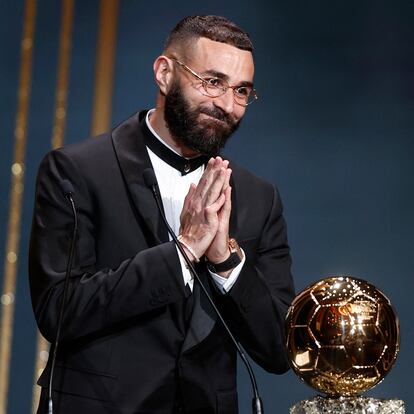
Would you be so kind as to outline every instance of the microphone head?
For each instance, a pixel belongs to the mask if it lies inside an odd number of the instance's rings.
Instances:
[[[65,195],[66,196],[71,195],[74,193],[74,189],[72,183],[67,179],[65,179],[61,181],[61,186],[62,190]]]
[[[143,178],[145,183],[147,187],[152,188],[157,185],[157,182],[154,170],[152,168],[148,168],[143,171]]]

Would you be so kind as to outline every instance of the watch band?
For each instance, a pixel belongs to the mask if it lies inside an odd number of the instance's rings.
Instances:
[[[224,272],[232,269],[236,267],[242,260],[242,254],[239,245],[235,239],[229,239],[228,245],[229,243],[230,256],[224,261],[218,264],[214,264],[207,260],[207,266],[210,271],[214,273]]]

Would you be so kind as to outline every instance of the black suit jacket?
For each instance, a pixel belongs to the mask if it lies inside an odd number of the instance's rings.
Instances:
[[[237,413],[236,372],[236,352],[196,284],[194,288],[194,308],[189,328],[185,328],[183,314],[186,298],[180,265],[175,246],[170,241],[160,217],[152,194],[143,181],[142,172],[151,165],[144,143],[139,123],[142,113],[131,117],[108,134],[53,151],[44,158],[39,170],[30,251],[29,270],[33,307],[40,331],[50,343],[54,340],[73,219],[70,207],[62,191],[62,179],[70,179],[80,221],[74,264],[64,316],[64,325],[54,381],[56,413],[171,413],[176,405],[184,406],[185,412],[212,413]],[[202,263],[198,269],[236,336],[253,359],[269,372],[282,373],[288,368],[283,348],[284,335],[283,329],[286,310],[293,297],[293,286],[290,271],[290,258],[280,198],[274,187],[232,163],[232,197],[231,236],[238,240],[246,255],[246,262],[236,283],[227,295],[217,293]],[[47,387],[49,365],[39,380],[41,387]],[[46,398],[43,388],[42,401]]]

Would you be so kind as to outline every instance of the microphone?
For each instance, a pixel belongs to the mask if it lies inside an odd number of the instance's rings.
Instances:
[[[73,195],[74,191],[72,183],[69,180],[65,179],[61,181],[61,187],[65,197],[70,197]]]
[[[50,374],[48,388],[48,414],[53,414],[53,406],[52,393],[54,370],[56,362],[57,352],[60,339],[64,312],[69,284],[69,279],[72,268],[73,259],[74,255],[78,225],[77,214],[73,197],[74,191],[72,183],[69,180],[65,179],[60,182],[61,188],[65,197],[70,203],[73,216],[73,230],[69,250],[65,276],[63,292],[60,306],[55,339],[53,346],[53,350]]]
[[[263,414],[263,404],[259,394],[256,379],[252,368],[241,346],[232,333],[209,293],[203,284],[190,259],[189,259],[177,237],[169,224],[165,216],[161,204],[161,200],[157,180],[153,168],[148,168],[143,171],[143,176],[145,184],[151,189],[163,221],[175,244],[183,256],[187,264],[190,271],[199,284],[201,289],[204,293],[215,312],[236,348],[237,351],[247,370],[251,383],[253,392],[252,409],[254,414]]]

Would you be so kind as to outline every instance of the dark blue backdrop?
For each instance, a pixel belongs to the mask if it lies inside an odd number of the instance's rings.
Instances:
[[[414,401],[410,384],[414,336],[411,303],[414,236],[413,158],[414,104],[414,5],[409,0],[376,2],[222,1],[212,0],[204,7],[185,0],[153,3],[128,0],[120,0],[120,6],[113,103],[113,123],[120,121],[136,110],[154,105],[155,91],[151,64],[161,50],[165,35],[179,19],[188,14],[221,14],[233,20],[248,31],[255,43],[256,83],[260,100],[249,108],[243,124],[226,149],[227,154],[259,175],[278,185],[283,197],[294,261],[293,270],[298,290],[326,275],[347,273],[367,279],[380,288],[390,297],[400,316],[402,339],[399,360],[387,379],[368,394],[376,396],[403,398],[410,407]],[[34,186],[34,176],[40,159],[49,148],[53,118],[60,12],[60,3],[53,0],[43,0],[38,2],[33,69],[33,79],[26,159],[25,185],[9,399],[9,413],[26,413],[30,411],[36,332],[28,291],[26,260]],[[13,158],[13,129],[15,124],[23,3],[0,0],[0,118],[2,129],[0,160],[0,253],[4,259],[11,163]],[[76,1],[66,137],[66,142],[78,142],[89,134],[92,103],[96,37],[99,1]],[[288,412],[289,405],[314,393],[290,373],[280,377],[267,374],[258,367],[257,373],[267,413]],[[244,370],[240,366],[239,383],[241,414],[250,412],[250,389]]]

